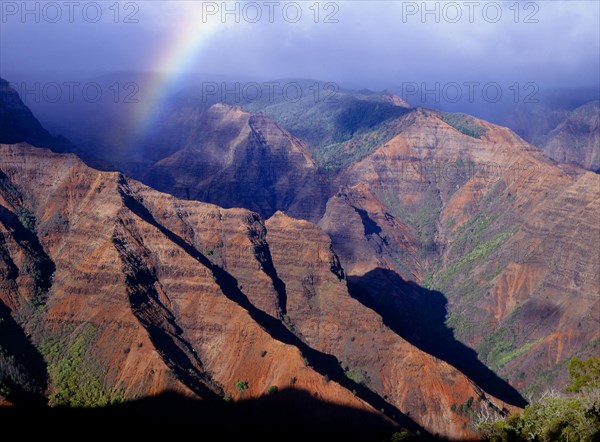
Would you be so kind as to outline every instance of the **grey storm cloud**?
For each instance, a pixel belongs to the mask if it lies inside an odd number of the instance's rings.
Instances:
[[[358,87],[384,88],[408,82],[457,81],[537,82],[543,87],[598,85],[600,69],[600,1],[557,1],[513,2],[468,1],[444,2],[403,1],[245,2],[154,1],[120,2],[116,7],[114,2],[1,2],[0,43],[0,75],[14,80],[23,76],[68,75],[73,72],[96,74],[112,71],[180,71],[243,75],[259,78],[301,77],[335,81]],[[188,39],[200,39],[198,47],[183,51]]]

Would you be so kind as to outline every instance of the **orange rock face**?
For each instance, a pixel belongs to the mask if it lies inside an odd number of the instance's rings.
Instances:
[[[500,408],[508,405],[486,394],[461,372],[413,346],[384,326],[381,317],[349,296],[345,274],[327,236],[318,226],[277,213],[265,223],[258,215],[243,209],[224,209],[209,204],[179,200],[151,189],[120,174],[96,171],[84,165],[74,155],[60,155],[26,145],[2,145],[0,149],[3,286],[0,298],[47,359],[49,375],[48,395],[57,402],[64,387],[47,342],[57,342],[67,360],[80,336],[87,336],[81,359],[89,361],[107,396],[129,399],[172,391],[209,400],[227,396],[240,400],[263,396],[270,386],[299,388],[323,400],[372,413],[383,413],[400,424],[461,438],[473,436],[464,420],[449,411],[452,404],[465,402],[469,397],[484,397]]]

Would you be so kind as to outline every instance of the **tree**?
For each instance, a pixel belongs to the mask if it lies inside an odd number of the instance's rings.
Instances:
[[[569,370],[569,376],[571,380],[571,384],[567,389],[567,391],[574,392],[580,392],[585,389],[596,388],[600,388],[600,358],[594,358],[592,357],[584,361],[583,361],[575,357],[570,360],[568,368]]]
[[[567,394],[562,394],[552,390],[545,392],[539,400],[525,407],[523,413],[511,416],[506,419],[494,422],[495,418],[490,416],[481,416],[479,428],[481,434],[484,439],[496,442],[513,441],[545,441],[591,442],[600,439],[600,358],[592,357],[585,361],[574,358],[569,362],[569,374],[571,381]]]
[[[409,432],[405,430],[401,430],[403,431],[393,433],[390,439],[390,442],[396,442],[407,441],[413,438],[413,435]]]
[[[236,383],[236,387],[238,391],[243,391],[248,389],[249,388],[249,384],[248,381],[237,380]]]

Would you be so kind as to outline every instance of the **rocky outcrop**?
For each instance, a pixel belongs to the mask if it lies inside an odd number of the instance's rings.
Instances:
[[[365,184],[360,183],[352,187],[342,187],[339,192],[329,199],[324,217],[318,223],[329,235],[345,270],[350,274],[365,274],[374,269],[381,268],[394,270],[407,280],[421,280],[422,270],[419,264],[417,242],[415,230],[390,213],[385,206]]]

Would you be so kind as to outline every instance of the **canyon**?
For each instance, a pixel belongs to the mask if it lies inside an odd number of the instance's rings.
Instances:
[[[296,420],[343,425],[353,413],[361,413],[345,430],[393,432],[400,429],[457,440],[477,438],[471,424],[477,411],[487,409],[504,416],[526,405],[525,397],[565,383],[565,367],[571,357],[599,355],[600,263],[597,248],[600,232],[600,176],[575,164],[557,164],[509,129],[469,116],[409,106],[392,94],[347,93],[338,102],[311,106],[308,102],[271,105],[185,102],[173,108],[155,129],[163,149],[132,150],[123,161],[108,165],[107,158],[89,159],[64,138],[50,136],[4,81],[0,104],[0,233],[0,398],[17,406],[107,406],[172,393],[218,406],[258,402],[249,408],[274,407],[290,393],[305,395],[293,403]],[[553,144],[567,143],[557,131]],[[592,140],[584,148],[595,156]]]

